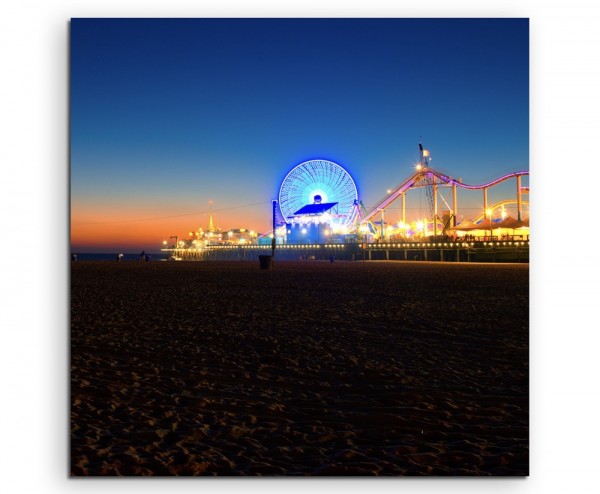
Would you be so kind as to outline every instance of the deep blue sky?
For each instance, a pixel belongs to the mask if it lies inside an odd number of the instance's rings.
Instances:
[[[73,233],[77,234],[77,225],[105,220],[106,236],[110,238],[108,223],[205,211],[211,199],[216,210],[257,203],[261,204],[215,214],[224,228],[246,227],[264,230],[269,226],[269,201],[276,198],[281,180],[292,167],[309,158],[328,158],[346,167],[357,183],[360,196],[367,207],[373,206],[392,188],[413,172],[420,136],[433,157],[432,166],[474,185],[529,166],[529,23],[527,19],[74,19],[71,23],[71,164]],[[184,218],[195,229],[208,221],[199,215]]]

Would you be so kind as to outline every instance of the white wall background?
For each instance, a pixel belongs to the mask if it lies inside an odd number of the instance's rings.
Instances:
[[[598,227],[598,205],[595,198],[597,162],[594,146],[598,139],[600,107],[600,13],[589,0],[535,2],[526,0],[455,1],[436,0],[402,1],[310,0],[283,2],[259,0],[210,2],[179,0],[161,1],[94,0],[7,0],[0,5],[0,222],[2,234],[0,244],[0,358],[2,386],[0,392],[0,483],[3,493],[68,492],[162,492],[235,491],[267,492],[344,489],[354,493],[374,488],[386,492],[560,492],[596,492],[600,433],[596,423],[600,401],[598,343],[599,324],[596,317],[598,268],[591,226]],[[72,17],[530,17],[531,42],[531,211],[532,215],[531,296],[531,476],[527,479],[465,480],[449,481],[436,479],[326,480],[217,481],[172,479],[156,480],[68,479],[68,213],[68,20]],[[565,233],[554,235],[556,224],[568,227]],[[588,243],[584,254],[575,248]]]

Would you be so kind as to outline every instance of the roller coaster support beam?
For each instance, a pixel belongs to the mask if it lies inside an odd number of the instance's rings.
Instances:
[[[519,174],[516,178],[517,188],[517,207],[518,221],[522,221],[522,200],[521,181],[521,177]]]
[[[433,181],[434,179],[433,187],[432,185],[433,191],[433,206],[434,204],[433,210],[434,208],[433,215],[434,215],[433,222],[433,233],[436,238],[438,234],[437,229],[438,206],[437,195],[437,185],[435,182],[436,178],[434,175]]]
[[[487,187],[484,187],[483,190],[483,209],[484,217],[488,216],[487,215],[488,204],[487,195]]]
[[[451,227],[455,227],[457,223],[456,224],[457,210],[457,189],[456,184],[452,184],[452,208],[453,208],[451,220]]]
[[[402,201],[402,223],[405,224],[406,220],[406,194],[404,191],[401,195]]]

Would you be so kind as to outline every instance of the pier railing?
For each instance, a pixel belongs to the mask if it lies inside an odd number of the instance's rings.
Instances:
[[[441,241],[437,242],[398,242],[319,244],[278,244],[275,250],[275,260],[336,260],[359,261],[394,260],[419,261],[494,262],[529,262],[529,240],[501,240],[490,238],[466,242]],[[163,252],[170,253],[174,259],[191,261],[230,260],[257,260],[259,255],[271,254],[272,245],[210,245],[197,249],[162,249]]]

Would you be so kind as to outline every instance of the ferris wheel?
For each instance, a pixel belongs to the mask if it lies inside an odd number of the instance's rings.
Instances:
[[[281,185],[279,195],[279,203],[282,214],[287,222],[299,210],[305,206],[316,202],[327,203],[336,203],[334,217],[335,223],[344,226],[349,226],[354,220],[357,213],[357,207],[358,195],[356,185],[348,172],[338,164],[331,161],[320,159],[314,159],[302,163],[293,168],[286,176]]]

